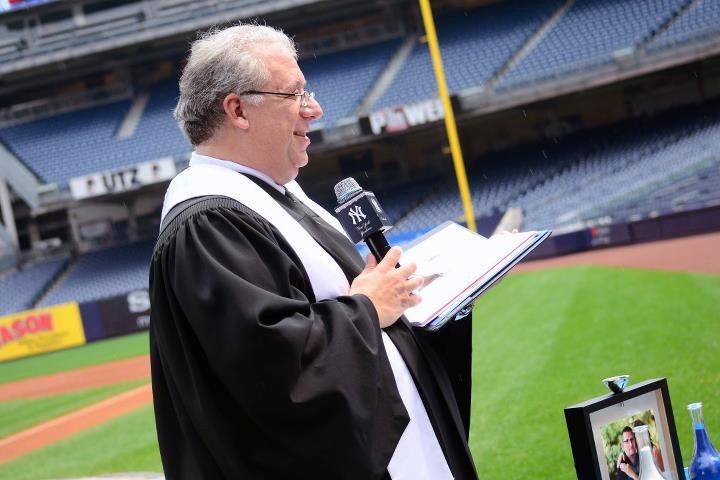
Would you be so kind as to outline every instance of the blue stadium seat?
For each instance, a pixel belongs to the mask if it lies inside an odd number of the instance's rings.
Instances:
[[[437,30],[449,89],[455,93],[467,88],[481,85],[494,75],[561,4],[559,0],[541,0],[530,2],[516,0],[464,12],[448,14],[438,20]],[[418,43],[390,86],[373,107],[374,109],[412,103],[436,96],[436,83],[427,45]]]
[[[71,301],[82,302],[101,299],[124,294],[135,290],[148,288],[148,272],[154,241],[133,244],[89,253],[82,256],[72,265],[63,281],[54,287],[42,301],[41,305],[46,306]]]
[[[325,113],[321,122],[327,127],[332,127],[337,120],[354,115],[361,102],[369,92],[376,80],[400,45],[400,40],[389,41],[313,58],[302,59],[300,63],[308,84],[307,89],[316,93],[316,97],[322,106]]]
[[[68,262],[64,259],[36,263],[5,274],[0,279],[0,315],[4,315],[32,308],[34,302],[43,291],[62,270]]]
[[[471,194],[476,216],[485,219],[512,206],[521,207],[525,215],[524,228],[530,229],[566,227],[603,216],[620,222],[637,215],[707,206],[720,201],[720,147],[716,141],[720,133],[720,116],[712,105],[705,108],[672,112],[652,120],[633,123],[633,129],[622,126],[597,129],[534,145],[486,155],[469,167]],[[413,232],[423,232],[447,220],[460,221],[464,214],[455,183],[449,180],[435,189],[397,220],[391,234],[407,236]],[[502,160],[508,158],[514,159],[510,166]]]
[[[650,44],[648,50],[655,51],[717,35],[720,31],[720,2],[713,0],[701,0],[694,4],[685,12],[681,15],[663,32]]]
[[[614,51],[634,46],[654,31],[686,2],[686,0],[577,0],[569,9],[560,20],[523,59],[506,73],[497,88],[503,90],[528,84],[534,82],[549,80],[612,62]]]

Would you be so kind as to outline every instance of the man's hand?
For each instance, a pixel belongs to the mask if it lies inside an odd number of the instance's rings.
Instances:
[[[390,326],[402,315],[405,310],[420,303],[421,298],[411,293],[423,285],[422,277],[409,278],[416,270],[416,265],[412,263],[395,268],[401,256],[402,252],[400,248],[393,247],[378,264],[372,254],[368,255],[365,268],[354,280],[351,285],[349,294],[364,294],[371,300],[377,311],[381,329]]]
[[[638,480],[639,477],[630,464],[622,462],[623,463],[619,463],[618,468],[629,477],[635,480]]]

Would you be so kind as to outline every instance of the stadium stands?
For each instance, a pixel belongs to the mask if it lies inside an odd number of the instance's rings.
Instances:
[[[684,14],[679,17],[649,45],[649,50],[654,51],[685,43],[702,39],[720,33],[720,3],[715,0],[700,0],[691,6]]]
[[[28,123],[16,125],[0,130],[0,140],[21,160],[45,182],[61,182],[78,175],[99,171],[138,162],[130,155],[126,156],[112,147],[114,134],[129,106],[128,100],[110,104],[62,114]]]
[[[555,10],[562,2],[558,0],[540,0],[532,2],[513,1],[465,12],[449,14],[439,19],[437,27],[449,90],[456,93],[466,88],[481,85],[494,75]],[[376,109],[420,101],[436,95],[436,86],[427,44],[418,44],[390,86],[372,108]]]
[[[580,153],[579,160],[558,175],[548,179],[540,185],[515,199],[514,203],[524,209],[526,228],[555,228],[603,215],[609,215],[616,221],[626,221],[629,216],[646,214],[654,210],[672,211],[672,206],[659,197],[649,210],[640,209],[644,202],[638,202],[638,196],[647,194],[647,187],[661,183],[671,183],[674,176],[693,169],[712,158],[720,159],[720,149],[715,140],[720,133],[720,116],[716,114],[695,116],[687,114],[684,116],[666,117],[641,127],[636,127],[636,131],[618,131],[613,135],[589,140],[602,146],[590,155]]]
[[[613,62],[613,53],[621,49],[632,48],[677,13],[688,0],[579,0],[574,3],[560,20],[522,60],[507,72],[497,87],[501,90],[516,87],[537,81],[549,80],[590,68]]]
[[[576,1],[528,52],[522,59],[499,78],[495,78],[519,50],[561,6],[562,0],[542,0],[535,2],[513,0],[468,11],[445,14],[438,19],[438,28],[449,87],[455,93],[496,80],[498,89],[502,90],[556,77],[613,61],[613,52],[652,37],[660,25],[670,25],[648,44],[650,49],[658,49],[717,33],[720,28],[720,4],[710,0],[700,0],[683,10],[689,0],[642,0]],[[151,88],[149,101],[133,134],[123,139],[114,138],[131,104],[129,99],[0,129],[0,140],[44,181],[63,184],[75,176],[122,167],[166,156],[186,154],[191,148],[170,115],[177,97],[177,86],[173,79]],[[352,117],[400,45],[402,40],[398,39],[300,61],[312,89],[325,109],[324,128],[333,128],[341,118]],[[417,44],[388,87],[371,110],[428,99],[435,95],[435,82],[426,44]]]
[[[0,129],[0,140],[19,158],[44,181],[62,183],[76,176],[118,168],[163,157],[188,153],[191,148],[171,116],[178,95],[175,81],[160,84],[150,92],[150,98],[143,115],[133,135],[125,139],[114,138],[118,129],[130,106],[130,101],[122,101],[72,112]]]
[[[0,316],[31,308],[38,297],[62,271],[68,262],[64,259],[36,263],[0,276],[0,312]]]
[[[67,274],[58,284],[54,286],[40,302],[40,306],[46,306],[71,301],[81,302],[102,299],[140,289],[146,289],[148,285],[148,267],[152,253],[154,241],[149,241],[89,253],[80,257],[75,263],[69,267]]]
[[[72,112],[0,129],[0,140],[45,182],[63,183],[76,176],[123,167],[167,156],[176,156],[189,153],[191,146],[171,116],[177,100],[177,81],[173,79],[162,83],[151,89],[148,103],[133,134],[124,140],[115,138],[118,129],[130,106],[130,101],[122,101]],[[329,128],[336,120],[353,114],[383,68],[400,44],[399,39],[303,61],[309,88],[315,91],[327,112],[322,124]],[[344,88],[338,88],[341,82]]]
[[[624,125],[576,134],[560,139],[483,156],[470,176],[472,198],[476,217],[487,217],[513,206],[521,207],[525,214],[524,229],[556,228],[607,215],[619,222],[629,219],[634,215],[645,215],[653,211],[672,211],[677,209],[678,201],[687,206],[691,201],[696,207],[704,206],[718,197],[717,166],[720,162],[720,147],[716,141],[720,132],[720,116],[709,107],[672,113],[628,128]],[[457,188],[452,181],[438,187],[415,207],[396,220],[392,233],[396,235],[424,231],[446,220],[457,221],[463,217],[463,210],[458,198]],[[663,186],[663,195],[649,194],[648,189]],[[505,166],[502,158],[513,158],[512,166]]]
[[[394,40],[319,57],[302,59],[300,63],[308,83],[308,90],[314,91],[325,112],[322,122],[326,127],[332,126],[337,120],[350,116],[354,116],[355,112],[392,56],[397,50],[401,44],[401,40]]]

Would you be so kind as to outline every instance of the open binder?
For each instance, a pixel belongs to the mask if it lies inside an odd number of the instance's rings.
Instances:
[[[486,238],[452,222],[446,222],[427,233],[412,243],[403,253],[402,263],[415,262],[419,268],[415,274],[425,277],[425,285],[415,293],[422,295],[423,301],[418,305],[405,311],[405,315],[412,325],[435,331],[470,306],[475,300],[500,279],[523,258],[551,234],[549,230],[502,234]]]

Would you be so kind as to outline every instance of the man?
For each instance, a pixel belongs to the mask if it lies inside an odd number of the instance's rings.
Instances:
[[[616,480],[627,480],[631,479],[635,480],[639,480],[639,458],[636,440],[633,430],[629,425],[623,428],[621,435],[621,446],[622,452],[619,456],[617,462]]]
[[[416,337],[401,313],[421,300],[412,293],[423,281],[412,277],[413,264],[394,269],[402,253],[395,247],[379,264],[371,258],[364,264],[333,217],[305,196],[294,179],[307,161],[309,123],[321,117],[324,111],[306,88],[293,42],[281,32],[266,26],[241,25],[208,34],[194,43],[180,82],[180,97],[174,114],[195,148],[189,167],[175,178],[166,193],[161,231],[153,256],[150,277],[152,308],[151,337],[152,376],[158,438],[166,479],[345,479],[404,478],[436,480],[477,478],[467,444],[466,429],[453,392],[458,386],[449,379],[432,350]]]

